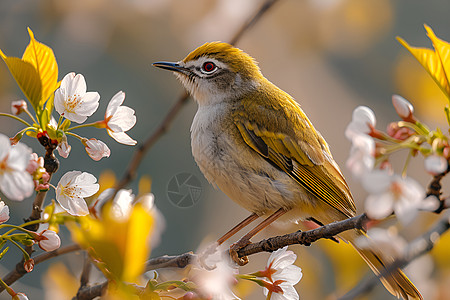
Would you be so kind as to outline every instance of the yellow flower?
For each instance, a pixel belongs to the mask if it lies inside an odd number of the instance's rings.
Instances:
[[[103,206],[101,219],[97,219],[90,216],[79,217],[79,225],[73,223],[68,225],[72,234],[72,238],[83,248],[87,250],[99,268],[108,279],[118,282],[138,283],[140,275],[144,272],[145,264],[150,252],[150,247],[149,243],[151,234],[153,230],[154,220],[152,213],[145,206],[140,203],[135,204],[128,212],[120,218],[116,217],[117,213],[117,209],[110,201]]]
[[[450,44],[438,38],[430,27],[426,25],[424,25],[429,37],[433,44],[434,50],[426,48],[414,47],[410,46],[406,41],[399,37],[397,38],[402,45],[411,52],[427,71],[444,93],[450,101],[450,86],[448,74],[450,74]]]

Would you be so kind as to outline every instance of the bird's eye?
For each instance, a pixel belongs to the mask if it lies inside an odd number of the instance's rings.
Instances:
[[[211,74],[217,70],[217,66],[212,62],[206,62],[202,65],[201,69],[201,72],[205,74]]]

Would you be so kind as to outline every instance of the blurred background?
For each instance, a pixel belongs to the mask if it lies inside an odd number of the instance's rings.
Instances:
[[[336,160],[341,166],[355,197],[360,212],[366,194],[344,167],[351,146],[344,136],[345,126],[350,122],[353,109],[360,104],[370,106],[377,115],[377,127],[384,130],[388,123],[398,119],[391,105],[391,94],[402,95],[414,104],[418,117],[432,128],[439,126],[447,132],[443,109],[447,102],[439,89],[410,53],[395,40],[399,35],[412,45],[431,47],[423,26],[424,22],[433,28],[438,37],[450,42],[450,2],[413,0],[280,0],[256,25],[246,32],[237,45],[257,59],[265,76],[296,99],[328,142]],[[88,120],[101,120],[110,99],[120,89],[126,93],[125,105],[136,109],[137,125],[127,133],[142,143],[160,123],[168,110],[184,91],[172,74],[152,67],[152,62],[163,60],[178,61],[204,42],[217,40],[228,41],[242,25],[262,4],[263,0],[78,0],[1,0],[0,5],[0,47],[6,55],[20,57],[29,41],[27,26],[32,29],[37,40],[53,48],[58,62],[60,79],[70,71],[85,75],[89,91],[98,91],[101,97],[99,110]],[[205,181],[191,155],[189,128],[198,105],[190,99],[168,131],[148,153],[138,170],[138,176],[150,175],[157,206],[165,217],[166,227],[161,242],[152,252],[152,256],[180,254],[215,240],[249,214]],[[321,240],[310,247],[289,247],[299,255],[296,264],[302,268],[304,276],[297,286],[301,299],[333,299],[333,292],[344,293],[363,277],[371,275],[364,263],[349,246]],[[25,293],[32,299],[70,299],[77,291],[81,255],[71,254],[60,258],[65,265],[42,264],[12,287]],[[109,137],[104,130],[87,129],[77,131],[80,135],[97,138],[107,143],[112,152],[110,158],[95,162],[88,158],[80,141],[68,138],[73,150],[68,159],[60,158],[61,168],[54,178],[54,185],[66,171],[79,170],[94,174],[98,178],[121,178],[136,147],[121,145]],[[450,239],[445,236],[433,252],[410,266],[409,274],[427,299],[449,299],[450,260],[446,254],[450,246]],[[21,99],[23,95],[3,62],[0,66],[0,111],[9,112],[11,101]],[[192,204],[174,205],[170,193],[172,188],[170,180],[191,175],[197,188]],[[18,204],[5,200],[11,209],[12,223],[19,223],[30,214],[32,198]],[[424,213],[414,225],[403,232],[407,238],[414,238],[424,232],[437,217]],[[253,284],[240,283],[237,292],[243,299],[263,299],[262,289]],[[414,159],[407,173],[426,186],[431,177],[423,172],[423,161]],[[251,256],[251,262],[240,273],[255,271],[264,268],[268,253]],[[20,124],[5,118],[0,118],[1,132],[12,137],[21,128]],[[272,226],[255,239],[296,231],[296,226],[280,228]],[[11,252],[1,263],[1,276],[11,269],[20,258]],[[366,299],[390,299],[383,288],[379,287]],[[35,140],[25,137],[22,141],[43,156],[42,149]],[[399,155],[396,170],[400,172],[406,156]],[[129,186],[137,193],[138,185],[136,180]],[[182,187],[178,194],[188,194],[188,187]],[[64,243],[70,243],[70,236],[65,232]],[[9,299],[3,292],[0,299]],[[49,200],[55,192],[49,191]]]

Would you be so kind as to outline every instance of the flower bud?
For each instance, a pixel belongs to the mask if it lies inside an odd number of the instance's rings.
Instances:
[[[0,201],[0,224],[5,222],[9,220],[9,207],[2,201]]]
[[[392,98],[392,102],[395,109],[397,113],[403,120],[411,122],[414,122],[415,120],[413,116],[414,110],[414,108],[411,103],[402,97],[398,95],[393,95]]]
[[[69,145],[67,141],[67,136],[66,138],[65,134],[61,142],[58,146],[57,148],[58,152],[61,157],[66,158],[68,157],[71,150],[71,146]]]
[[[27,300],[29,299],[24,293],[18,292],[20,293],[16,293],[12,298],[12,300]]]
[[[397,122],[393,122],[389,124],[387,128],[387,134],[392,137],[399,140],[405,140],[411,136],[414,132],[410,128],[404,127],[399,127]]]
[[[87,153],[93,160],[98,161],[104,157],[109,157],[110,155],[110,150],[107,145],[103,142],[94,138],[90,138],[92,139],[83,139],[82,143],[85,145],[85,149]]]
[[[12,114],[17,115],[21,114],[23,111],[27,109],[27,105],[26,101],[22,100],[18,100],[16,101],[12,101],[11,106],[11,110]]]
[[[34,269],[34,263],[35,265],[34,259],[31,258],[29,259],[28,260],[24,262],[24,267],[25,271],[29,273],[30,272]]]
[[[426,171],[433,175],[437,175],[443,173],[447,170],[448,166],[448,162],[447,161],[444,157],[436,155],[429,155],[425,160],[425,167]]]
[[[58,235],[55,231],[49,230],[45,230],[40,233],[41,238],[38,242],[40,248],[45,251],[49,252],[55,250],[59,248],[61,244],[61,241]]]

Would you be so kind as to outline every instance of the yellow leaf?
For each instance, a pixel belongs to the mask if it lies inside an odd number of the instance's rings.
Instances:
[[[42,92],[42,88],[39,76],[34,66],[30,63],[22,60],[16,57],[7,57],[0,49],[0,54],[5,63],[27,99],[32,103],[34,108],[36,108],[34,103],[38,103],[41,98]]]
[[[450,82],[449,78],[450,72],[450,44],[440,39],[434,34],[433,30],[429,26],[425,25],[425,28],[431,41],[432,41],[436,53],[440,61],[443,68],[444,75],[446,79],[447,83],[449,83]]]
[[[427,48],[413,47],[401,38],[397,37],[398,41],[416,58],[431,76],[435,81],[448,98],[450,99],[450,86],[442,65],[438,55],[432,50]]]
[[[0,49],[0,55],[7,65],[11,73],[26,97],[33,106],[36,112],[40,113],[45,102],[51,96],[58,86],[57,75],[58,77],[58,67],[55,57],[51,48],[35,40],[33,32],[28,28],[30,37],[30,41],[23,55],[22,59],[15,57],[7,57]],[[54,103],[49,103],[50,110]]]
[[[25,51],[23,55],[22,60],[31,63],[36,69],[40,79],[42,88],[42,94],[36,107],[42,107],[44,104],[54,92],[56,90],[58,83],[57,79],[58,75],[58,66],[52,49],[49,47],[35,40],[34,35],[29,27],[28,30],[30,37],[30,42]]]

